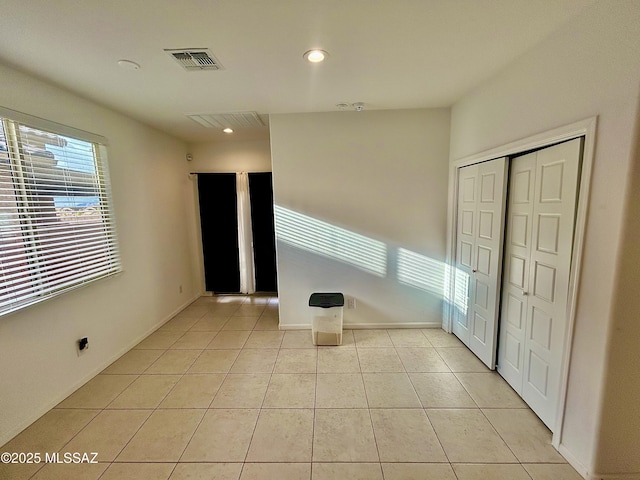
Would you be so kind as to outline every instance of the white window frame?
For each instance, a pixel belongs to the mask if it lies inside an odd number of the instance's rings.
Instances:
[[[0,316],[2,316],[117,274],[122,271],[107,161],[107,141],[104,137],[9,109],[0,106],[0,117],[5,133],[6,153],[10,160],[3,175],[5,186],[5,205],[12,190],[18,214],[13,213],[14,222],[0,222],[0,236],[11,230],[14,237],[16,228],[15,216],[19,218],[21,258],[19,265],[12,261],[10,250],[15,244],[0,245],[6,255],[0,249]],[[72,227],[70,222],[65,222],[55,213],[43,214],[43,206],[36,204],[39,195],[54,183],[65,179],[65,188],[60,196],[70,195],[65,177],[74,171],[59,167],[54,163],[41,173],[32,168],[28,177],[26,171],[31,157],[23,148],[19,132],[20,126],[91,143],[96,173],[83,174],[91,179],[91,186],[99,200],[99,207],[87,226]],[[43,187],[37,186],[35,195],[26,185],[35,178],[41,180]],[[19,272],[18,284],[3,280],[12,276],[3,272],[5,266],[8,272]],[[42,215],[46,215],[47,228],[39,226],[38,217],[42,224]],[[52,229],[56,231],[47,243],[44,239]],[[79,245],[69,246],[68,241]]]

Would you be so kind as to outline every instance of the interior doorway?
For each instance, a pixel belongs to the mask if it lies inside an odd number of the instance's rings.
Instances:
[[[277,293],[277,284],[272,179],[272,172],[259,173],[198,173],[198,193],[206,291],[214,294],[231,293]]]

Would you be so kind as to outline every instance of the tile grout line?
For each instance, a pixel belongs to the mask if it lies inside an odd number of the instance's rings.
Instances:
[[[117,452],[112,460],[104,463],[109,463],[109,466],[113,464],[117,458],[140,430],[148,420],[156,409],[109,409],[108,407],[118,398],[137,380],[144,375],[144,372],[150,368],[154,364],[165,354],[163,353],[140,373],[138,374],[131,374],[137,377],[121,391],[114,399],[109,402],[103,407],[98,409],[99,411],[88,423],[68,440],[61,448],[59,452],[74,439],[83,431],[101,414],[106,411],[129,410],[143,410],[147,411],[151,410],[151,412],[121,449]],[[162,350],[166,353],[169,349],[169,347],[165,349],[147,349],[150,350]],[[149,335],[150,336],[157,332],[160,329],[157,329]],[[37,474],[40,470],[39,468],[30,479]],[[171,345],[178,341],[176,339]],[[110,365],[104,368],[103,371],[110,366]],[[147,337],[140,342],[140,343],[148,338]],[[135,349],[135,345],[130,351]],[[97,376],[102,374],[102,370]],[[118,359],[111,363],[115,363]],[[104,475],[104,472],[100,476]],[[70,396],[73,395],[74,391]],[[108,466],[106,470],[108,470]]]
[[[204,412],[201,418],[194,429],[189,439],[186,443],[170,475],[171,476],[177,467],[191,443],[196,433],[202,424],[206,416],[210,406],[213,402],[226,378],[226,374],[208,405],[204,410]],[[198,356],[187,369],[181,378],[182,379],[186,375],[188,371],[202,355],[206,351],[206,347],[217,337],[221,330],[219,330],[209,343],[205,347]],[[168,396],[175,387],[180,380],[179,380],[170,391],[167,395]],[[165,396],[162,401],[167,398]]]
[[[124,388],[122,392],[118,393],[114,399],[107,403],[105,407],[91,408],[72,408],[66,410],[94,410],[98,412],[79,430],[68,439],[64,445],[59,450],[60,452],[93,423],[98,416],[105,412],[123,410],[142,410],[150,413],[133,434],[120,450],[114,456],[114,460],[102,463],[107,466],[104,471],[99,474],[99,478],[105,476],[107,471],[116,463],[124,463],[115,461],[119,455],[123,452],[148,421],[154,413],[160,410],[189,410],[193,407],[161,408],[162,404],[172,392],[174,392],[179,382],[187,375],[189,370],[194,364],[204,353],[207,349],[207,347],[222,331],[221,329],[215,332],[215,334],[208,344],[203,349],[186,349],[189,350],[200,350],[200,352],[190,363],[182,374],[158,373],[145,373],[164,356],[171,351],[179,351],[185,349],[173,349],[172,347],[192,329],[195,323],[186,330],[177,331],[181,334],[173,343],[167,347],[162,349],[140,349],[143,350],[161,350],[162,354],[149,365],[143,369],[141,373],[133,374],[127,374],[135,377],[133,381]],[[138,379],[144,376],[157,376],[159,375],[171,375],[179,377],[164,396],[162,397],[154,408],[111,409],[107,408],[128,389]],[[453,372],[444,358],[436,348],[432,344],[432,348],[436,351],[437,355],[447,366],[449,371],[471,399],[475,406],[475,409],[480,410],[484,419],[491,425],[491,431],[498,436],[516,460],[516,463],[489,463],[485,465],[518,465],[525,470],[527,478],[532,478],[532,475],[525,469],[523,464],[503,437],[498,431],[487,415],[485,411],[495,409],[502,410],[511,409],[507,407],[496,407],[490,406],[485,408],[481,408],[476,400],[470,393],[469,389],[459,380],[458,375],[466,373],[466,371],[458,372]],[[155,463],[171,463],[173,466],[169,475],[173,475],[182,458],[184,453],[191,443],[196,432],[202,423],[207,412],[213,403],[226,379],[231,375],[231,370],[236,363],[241,352],[252,349],[244,349],[249,337],[247,339],[239,349],[238,354],[227,371],[224,375],[219,387],[214,394],[208,406],[204,409],[197,407],[193,409],[205,411],[186,444],[186,445],[177,461],[161,461],[157,462],[141,461],[123,462],[126,463],[144,464]],[[276,358],[269,374],[269,378],[258,410],[258,417],[254,426],[253,432],[247,448],[247,452],[240,471],[240,476],[244,473],[249,451],[255,432],[257,429],[257,424],[263,411],[269,409],[265,407],[266,397],[272,382],[276,369],[277,361],[283,348],[285,335],[283,335],[280,340],[277,350]],[[449,466],[455,478],[459,478],[444,448],[436,431],[432,424],[428,414],[429,409],[425,407],[417,393],[416,385],[411,377],[398,353],[398,348],[403,348],[399,345],[396,345],[391,338],[392,346],[396,355],[400,360],[405,376],[409,378],[410,383],[431,426],[443,450]],[[353,345],[358,363],[359,369],[359,374],[363,385],[369,418],[373,433],[378,455],[378,463],[382,477],[385,477],[378,445],[378,441],[373,424],[371,408],[365,383],[362,368],[359,349],[353,335]],[[313,476],[313,451],[315,435],[315,430],[316,414],[318,409],[317,404],[318,382],[318,370],[320,361],[319,350],[316,346],[315,350],[316,354],[315,359],[315,376],[313,414],[313,422],[311,436],[311,451],[310,476]],[[35,478],[45,465],[43,465],[34,472],[29,478]],[[256,331],[257,324],[262,316],[261,314],[249,335]],[[307,463],[305,462],[257,462],[260,463]],[[334,464],[339,463],[355,464],[364,462],[329,462]],[[249,305],[246,297],[240,305]],[[532,463],[548,464],[550,462],[528,462]],[[229,322],[232,316],[228,316],[225,323]],[[411,463],[434,463],[432,462],[408,462]],[[384,330],[390,338],[389,330]],[[438,347],[445,350],[450,347]],[[130,351],[137,350],[134,346]],[[379,407],[382,408],[396,408],[394,407]],[[193,462],[196,463],[210,463],[208,462]],[[207,314],[206,313],[200,318],[204,318]],[[459,407],[451,407],[452,408],[463,409]],[[380,373],[393,373],[391,372],[379,372]],[[392,462],[395,463],[407,463],[405,462]],[[445,373],[443,372],[433,372],[434,373]],[[268,330],[258,330],[262,332]],[[411,372],[416,374],[421,372]],[[51,410],[56,410],[54,406]],[[439,407],[444,409],[449,407]],[[159,329],[151,334],[158,332]],[[526,405],[523,409],[527,410]],[[206,333],[203,331],[197,333]],[[291,374],[296,372],[287,372]],[[477,372],[468,372],[472,374]],[[66,409],[57,409],[61,411]],[[426,336],[422,331],[422,335]],[[102,375],[101,371],[98,375]],[[374,374],[378,372],[370,372]],[[431,372],[424,372],[425,373],[433,373]],[[237,311],[239,307],[234,310]],[[426,340],[431,343],[429,339]]]
[[[121,463],[116,461],[117,459],[140,431],[153,415],[157,411],[158,411],[161,404],[174,389],[179,382],[184,376],[189,369],[195,362],[200,356],[204,350],[202,350],[200,354],[193,361],[185,371],[176,382],[162,398],[158,403],[155,408],[153,408],[151,413],[126,443],[114,458],[111,463]],[[181,338],[183,337],[186,332],[191,331],[189,329],[185,332],[174,342],[166,349],[165,348],[165,353],[170,350],[173,345]],[[164,354],[163,354],[155,361],[148,367],[144,370],[140,376],[144,375],[146,371],[154,365]],[[202,319],[206,316],[205,312],[198,320]],[[184,452],[184,448],[183,451],[178,458],[178,462],[182,456]],[[104,471],[106,472],[110,467],[109,467]],[[189,440],[190,441],[193,435],[193,433]],[[175,465],[173,470],[172,468],[172,473],[175,468]],[[143,463],[148,463],[147,461]],[[200,421],[198,424],[199,425]],[[195,429],[194,432],[195,434]],[[176,464],[177,466],[177,461]]]
[[[185,447],[182,452],[171,474],[175,471],[175,469],[180,462],[191,443],[197,431],[202,424],[208,412],[213,404],[223,385],[227,378],[229,377],[231,370],[235,364],[247,341],[249,337],[247,337],[238,351],[238,356],[237,354],[232,364],[230,365],[228,370],[224,374],[224,376],[219,386],[211,400],[202,417],[198,423]],[[216,333],[214,337],[205,347],[200,354],[202,355],[207,349],[206,347],[210,345],[215,339],[223,330],[224,326],[228,324],[236,311],[238,311],[239,307],[234,310],[235,311],[228,316],[225,322]],[[244,468],[244,461],[241,469],[240,474],[241,475]],[[245,303],[242,301],[241,305]],[[189,368],[191,368],[192,364]],[[213,350],[215,349],[210,349]],[[185,374],[186,376],[186,371]],[[257,420],[256,423],[257,425]],[[195,462],[198,463],[200,462]]]
[[[380,469],[380,473],[384,480],[384,473],[382,469],[382,461],[380,453],[380,449],[378,445],[378,440],[376,435],[375,428],[373,422],[369,400],[367,390],[365,383],[357,347],[357,341],[355,337],[355,331],[354,334],[354,346],[356,353],[356,357],[358,361],[358,364],[360,376],[362,382],[365,395],[365,399],[367,404],[367,410],[368,416],[370,423],[377,455],[378,457],[378,465]]]
[[[258,408],[258,414],[256,420],[249,443],[248,443],[240,475],[241,477],[244,470],[250,450],[257,428],[258,423],[260,420],[266,395],[268,391],[276,364],[280,349],[280,346],[284,338],[284,333],[280,341],[280,342],[274,363],[269,374],[269,380],[266,387],[259,407]],[[245,348],[244,346],[241,350],[241,353]],[[262,349],[254,349],[257,350],[264,350]],[[250,334],[247,341],[251,336]],[[256,330],[252,330],[252,332]]]
[[[313,460],[314,455],[315,435],[316,418],[317,408],[318,377],[318,370],[319,356],[317,346],[315,346],[315,371],[314,394],[313,415],[313,419],[311,441],[310,471],[310,480],[313,478],[314,463]],[[283,339],[284,342],[284,336]]]
[[[151,413],[147,417],[136,430],[133,434],[129,439],[123,446],[114,456],[113,460],[109,461],[109,466],[102,472],[98,478],[102,478],[111,467],[116,461],[119,456],[126,448],[130,444],[133,439],[140,431],[150,418],[157,409],[157,406],[153,409],[134,409],[137,410],[151,410]],[[115,398],[101,410],[101,413],[107,410],[109,405],[118,398],[126,390],[139,378],[154,364],[164,355],[164,353],[153,362],[149,366],[142,370],[141,374],[138,374],[136,380],[130,384]],[[173,389],[175,387],[175,383],[174,385],[160,401],[158,404],[158,407],[160,404]],[[169,350],[171,346],[177,342],[179,338],[182,338],[182,334],[176,341],[171,344],[168,348],[164,349],[165,353]],[[157,332],[159,329],[155,330],[157,331],[152,332],[149,336]],[[135,349],[135,347],[130,350],[130,351]],[[175,465],[172,471],[175,469]],[[143,342],[146,338],[142,340]],[[203,314],[203,316],[207,314]]]
[[[240,348],[233,362],[229,367],[226,373],[224,373],[224,377],[221,382],[220,385],[212,398],[202,417],[198,423],[191,436],[189,440],[186,444],[171,474],[172,474],[175,469],[180,462],[184,455],[184,454],[189,447],[197,431],[202,424],[206,416],[208,411],[212,409],[211,407],[224,383],[229,376],[231,371],[244,347],[250,335],[249,335]],[[224,327],[226,325],[230,322],[233,317],[233,314],[239,310],[239,305],[232,314],[228,316],[225,322],[216,333],[214,337],[205,347],[197,358],[199,358],[207,349],[206,347],[210,345],[220,333]],[[244,464],[246,461],[246,454],[245,456],[245,461],[244,461],[241,469],[240,474],[241,475],[244,468]],[[188,367],[191,368],[195,362],[195,361]],[[239,304],[241,305],[245,304],[244,301]],[[188,374],[185,371],[184,375]],[[256,426],[257,424],[257,418],[256,420]],[[248,453],[248,447],[247,449],[247,455]],[[254,430],[255,432],[255,425]]]
[[[159,408],[162,403],[167,397],[175,388],[179,382],[186,374],[186,373],[193,365],[206,349],[206,346],[200,353],[193,361],[169,391],[162,398],[158,403],[155,408],[153,408],[151,413],[143,423],[140,426],[136,431],[120,450],[111,462],[110,465],[121,462],[116,462],[117,459],[131,442],[135,436],[136,436],[151,417]],[[191,332],[191,328],[197,324],[201,319],[205,317],[208,313],[203,313],[197,320],[190,328],[185,331],[181,331],[182,335],[168,347],[165,349],[165,353],[170,350],[173,345],[188,332]],[[206,408],[205,412],[199,422],[182,452],[179,457],[178,461],[172,470],[172,474],[179,461],[182,457],[187,448],[191,441],[195,432],[202,422],[206,413]],[[139,376],[139,377],[145,374],[146,371],[161,358],[164,354],[155,361],[145,369],[143,371]],[[105,473],[110,467],[109,466],[101,476],[102,477]],[[214,337],[219,333],[219,330]],[[150,463],[148,462],[140,462],[143,463]]]
[[[482,408],[478,408],[483,417],[487,421],[491,428],[504,444],[511,453],[516,460],[518,465],[520,465],[523,470],[529,475],[525,468],[522,465],[522,463],[518,457],[513,451],[507,442],[498,431],[497,429],[486,415]]]
[[[425,416],[434,433],[435,436],[447,460],[449,466],[451,470],[457,478],[455,471],[451,463],[449,456],[446,451],[435,428],[432,423],[427,411],[417,391],[414,383],[409,373],[433,373],[431,372],[409,372],[405,371],[411,385],[419,401]],[[428,340],[431,345],[431,343],[427,338],[427,342]],[[435,373],[441,373],[439,372],[432,372]],[[450,373],[448,372],[441,372],[444,373]],[[397,349],[396,352],[397,355]]]

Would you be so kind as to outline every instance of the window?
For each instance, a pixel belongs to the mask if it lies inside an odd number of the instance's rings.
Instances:
[[[106,142],[99,137],[4,109],[0,111],[0,316],[121,271],[106,163]]]

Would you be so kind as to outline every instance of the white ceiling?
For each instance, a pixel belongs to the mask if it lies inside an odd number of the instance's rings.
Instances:
[[[449,106],[483,80],[490,77],[595,1],[589,0],[0,0],[0,62],[22,69],[188,141],[230,139],[228,135],[203,127],[184,115],[189,114],[255,111],[262,115],[278,113],[335,111],[337,102],[364,102],[367,109],[393,109]],[[185,72],[163,49],[208,47],[225,68],[220,71]],[[302,59],[303,52],[314,47],[329,51],[330,57],[323,64],[311,65]],[[266,138],[267,128],[235,133],[233,139]],[[122,58],[141,64],[139,71],[124,70],[116,64]]]

